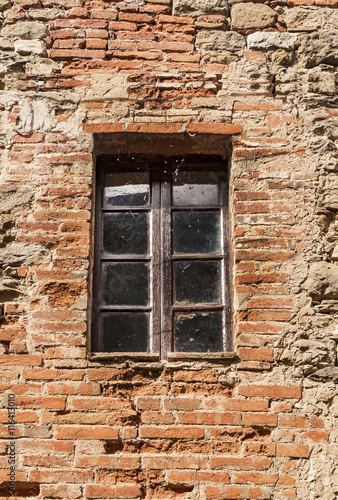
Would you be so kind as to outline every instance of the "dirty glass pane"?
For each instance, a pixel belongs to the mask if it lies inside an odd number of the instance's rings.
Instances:
[[[219,189],[219,172],[188,171],[173,173],[173,205],[178,206],[186,206],[190,205],[201,206],[209,205],[212,206],[218,206],[220,202]]]
[[[102,303],[105,305],[148,305],[148,263],[102,263]]]
[[[149,205],[150,199],[150,187],[149,172],[121,172],[119,173],[107,173],[105,176],[104,199],[104,206],[122,206],[126,207],[131,206],[142,206]]]
[[[102,313],[103,329],[103,345],[104,351],[111,352],[147,352],[148,348],[149,317],[149,313],[135,313],[131,312],[125,313],[116,312],[112,313]]]
[[[212,312],[184,313],[176,313],[174,319],[174,336],[175,352],[218,352],[223,350],[222,341],[222,314],[219,310]]]
[[[148,217],[147,213],[139,212],[126,212],[122,213],[104,214],[103,243],[104,252],[111,254],[147,254],[148,250]]]
[[[181,253],[220,253],[220,214],[213,212],[183,211],[173,213],[173,231],[172,235],[173,249],[174,254]]]
[[[185,261],[183,262],[173,262],[174,286],[174,304],[180,304],[216,303],[221,303],[221,262],[193,262]]]

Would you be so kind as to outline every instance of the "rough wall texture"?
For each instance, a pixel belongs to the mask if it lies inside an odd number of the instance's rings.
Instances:
[[[1,322],[0,330],[2,406],[0,496],[8,497],[7,393],[17,394],[17,497],[49,499],[282,499],[286,498],[334,500],[338,498],[338,406],[337,402],[338,222],[337,118],[338,0],[243,1],[231,0],[126,0],[0,0],[1,21],[0,42],[0,175],[1,191],[0,260],[2,267],[0,282]],[[150,153],[154,134],[165,138],[175,151],[205,152],[216,141],[232,145],[231,192],[235,347],[239,359],[227,364],[208,359],[160,361],[90,359],[87,353],[89,272],[91,264],[92,184],[95,155],[101,151]]]

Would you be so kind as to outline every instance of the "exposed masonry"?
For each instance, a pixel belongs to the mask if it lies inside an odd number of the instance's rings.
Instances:
[[[338,498],[337,384],[338,236],[337,114],[338,0],[269,0],[265,3],[216,0],[114,0],[0,0],[1,95],[0,142],[1,196],[0,371],[4,409],[9,392],[17,394],[17,497],[48,499],[270,499],[333,500]],[[95,156],[104,152],[152,153],[169,147],[173,153],[204,153],[221,147],[232,147],[231,193],[235,344],[237,357],[229,361],[176,359],[163,363],[152,360],[96,360],[87,355],[92,223],[92,184]],[[8,496],[6,441],[1,443],[0,496]],[[3,408],[1,437],[7,437],[7,413]]]

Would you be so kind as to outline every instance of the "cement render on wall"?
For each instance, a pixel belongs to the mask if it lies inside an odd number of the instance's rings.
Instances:
[[[17,394],[17,498],[37,498],[254,499],[336,499],[338,494],[337,437],[338,246],[337,107],[338,13],[336,0],[275,0],[264,3],[215,0],[99,1],[65,0],[0,0],[1,21],[0,42],[0,166],[1,186],[0,369],[2,394],[0,496],[8,497],[7,393]],[[164,149],[174,154],[231,151],[231,217],[234,343],[237,357],[229,361],[202,360],[99,360],[88,357],[90,274],[92,262],[93,175],[97,154],[150,154]]]

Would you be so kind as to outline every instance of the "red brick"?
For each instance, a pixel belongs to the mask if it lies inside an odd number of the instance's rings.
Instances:
[[[224,124],[212,123],[207,124],[205,123],[189,123],[187,126],[187,133],[204,133],[215,134],[230,135],[240,133],[243,129],[243,127],[239,125]]]
[[[33,396],[21,396],[16,398],[16,405],[17,407],[37,409],[43,408],[45,409],[64,410],[66,405],[66,398],[60,397],[55,397]]]
[[[307,428],[309,424],[309,420],[308,417],[298,416],[294,416],[280,415],[279,420],[279,425],[287,427]]]
[[[43,141],[44,139],[44,134],[34,133],[29,133],[31,134],[19,135],[15,135],[13,138],[13,143],[39,143]]]
[[[205,412],[195,411],[193,412],[180,413],[178,416],[178,423],[185,424],[210,425],[239,425],[241,422],[241,416],[239,412],[235,413],[229,412],[225,413],[213,412]]]
[[[145,455],[142,461],[144,469],[161,469],[159,470],[168,469],[199,469],[206,466],[207,462],[207,458],[202,456],[190,455],[192,456],[178,455],[173,456],[167,455]]]
[[[99,439],[118,439],[119,429],[108,426],[74,426],[57,426],[56,428],[55,435],[56,439],[68,439],[82,439],[86,440]]]
[[[194,46],[192,43],[182,42],[175,42],[165,41],[161,42],[153,41],[143,41],[138,43],[137,50],[159,50],[165,52],[176,52],[174,53],[181,52],[194,52]]]
[[[40,369],[24,370],[22,375],[24,379],[41,380],[81,380],[84,375],[84,370],[64,370],[50,369],[38,368]]]
[[[113,21],[109,23],[109,30],[118,31],[137,31],[138,29],[137,25],[136,23],[120,21],[115,22]]]
[[[152,438],[187,439],[198,439],[204,437],[204,430],[200,428],[174,427],[169,427],[165,428],[161,427],[151,427],[141,426],[139,429],[140,437],[147,438]]]
[[[181,16],[183,17],[177,16],[159,15],[158,20],[158,22],[163,23],[170,23],[175,25],[184,24],[194,24],[195,19],[191,17]]]
[[[131,408],[131,404],[129,404],[118,398],[110,398],[102,396],[88,397],[74,397],[69,400],[70,409],[77,410],[90,410],[94,408],[98,411],[99,410],[113,410],[126,409]]]
[[[315,442],[326,441],[328,441],[328,433],[325,431],[317,431],[311,430],[309,431],[301,434],[302,439],[303,438],[306,438],[311,440]]]
[[[318,6],[322,6],[332,8],[338,8],[338,1],[336,0],[315,0],[315,5]]]
[[[28,423],[39,422],[39,418],[36,412],[34,411],[26,411],[16,410],[15,415],[15,421],[18,423]],[[0,422],[3,423],[8,423],[8,414],[7,409],[5,410],[0,410]]]
[[[31,481],[41,482],[46,483],[54,483],[65,482],[78,483],[89,482],[93,481],[94,476],[94,472],[89,470],[90,471],[73,470],[53,471],[46,469],[41,469],[39,470],[31,471],[29,476]]]
[[[4,354],[0,354],[0,364],[3,366],[40,366],[42,363],[42,359],[41,355],[26,355],[22,354],[18,355],[10,354],[11,355]]]
[[[284,283],[287,278],[287,273],[269,273],[265,274],[259,273],[247,273],[245,274],[240,274],[236,275],[236,284],[240,284],[247,283],[245,284],[253,283],[257,284],[258,283]]]
[[[193,398],[183,397],[172,397],[169,399],[165,399],[164,402],[164,407],[165,409],[178,410],[197,410],[201,408],[202,403],[202,399],[197,397]]]
[[[97,395],[101,392],[99,384],[82,382],[78,383],[72,383],[72,384],[67,381],[67,383],[61,383],[63,382],[55,383],[49,383],[45,385],[48,395],[55,395],[59,394],[66,395]]]
[[[138,397],[137,400],[136,405],[138,410],[158,410],[160,409],[161,401],[158,397]]]
[[[125,130],[125,124],[121,123],[117,123],[113,124],[109,123],[84,123],[83,126],[83,131],[85,132],[98,133],[105,133],[124,132]]]
[[[146,14],[128,13],[120,12],[119,16],[119,20],[122,21],[126,21],[140,23],[153,23],[154,21],[153,17]]]
[[[108,498],[112,498],[116,499],[121,498],[136,498],[140,496],[141,491],[141,486],[132,484],[108,485],[94,485],[85,485],[84,492],[85,496],[89,499],[94,498],[101,498],[99,499]]]
[[[249,397],[265,397],[278,399],[287,398],[297,398],[297,399],[301,397],[301,387],[297,386],[272,386],[251,385],[247,386],[239,386],[238,390],[241,395]]]
[[[260,426],[276,426],[277,424],[277,415],[273,414],[251,413],[244,413],[242,417],[243,425]]]
[[[119,12],[109,9],[92,9],[91,12],[91,17],[94,19],[106,19],[111,20],[113,21],[117,19],[118,13]]]
[[[49,57],[53,59],[78,59],[76,58],[83,59],[104,59],[106,54],[104,50],[98,50],[76,49],[51,49],[49,52]]]
[[[304,445],[288,444],[278,444],[277,447],[277,456],[283,456],[299,458],[307,458],[309,455],[309,451],[308,446]]]
[[[105,39],[95,38],[89,39],[91,38],[87,38],[86,43],[86,49],[106,49],[107,47],[107,42]]]
[[[210,399],[206,401],[206,407],[208,408],[238,411],[266,411],[268,408],[268,400],[253,400],[239,399],[219,398],[215,399]]]
[[[107,39],[108,37],[108,31],[104,29],[98,29],[92,28],[94,29],[88,29],[86,30],[86,34],[87,38],[96,38]]]
[[[105,29],[107,26],[107,22],[103,20],[80,19],[58,19],[53,22],[55,30],[56,29],[63,28],[86,28]]]
[[[265,348],[244,348],[242,347],[237,349],[238,356],[239,356],[241,360],[245,361],[246,360],[254,360],[273,361],[274,357],[274,351],[273,349]]]
[[[253,470],[251,469],[262,470],[267,469],[271,464],[271,459],[264,457],[265,458],[254,457],[256,458],[246,457],[210,457],[210,469],[236,469]]]
[[[179,133],[184,132],[185,128],[184,124],[176,123],[130,123],[126,126],[128,127],[128,132],[147,133]]]
[[[185,470],[172,470],[167,472],[167,474],[168,482],[174,484],[184,483],[185,484],[188,482],[194,482],[197,480],[197,476],[198,472],[197,471]],[[202,481],[204,479],[198,478]]]
[[[233,481],[236,483],[247,484],[245,483],[264,484],[276,484],[276,483],[278,479],[278,474],[271,474],[244,472],[238,472],[240,473],[235,473],[234,476]]]
[[[247,308],[260,309],[292,309],[292,300],[288,298],[281,297],[271,298],[265,298],[255,297],[250,299],[247,303]]]
[[[312,427],[317,428],[321,428],[325,427],[325,423],[323,419],[317,417],[314,417],[310,418],[310,423]]]
[[[230,478],[229,474],[225,472],[205,471],[197,471],[197,476],[199,481],[216,482],[222,483],[225,484],[230,483]]]
[[[84,49],[86,45],[86,40],[83,38],[77,39],[73,38],[75,39],[56,39],[53,44],[53,50],[58,49],[74,49],[72,50],[79,49]]]

